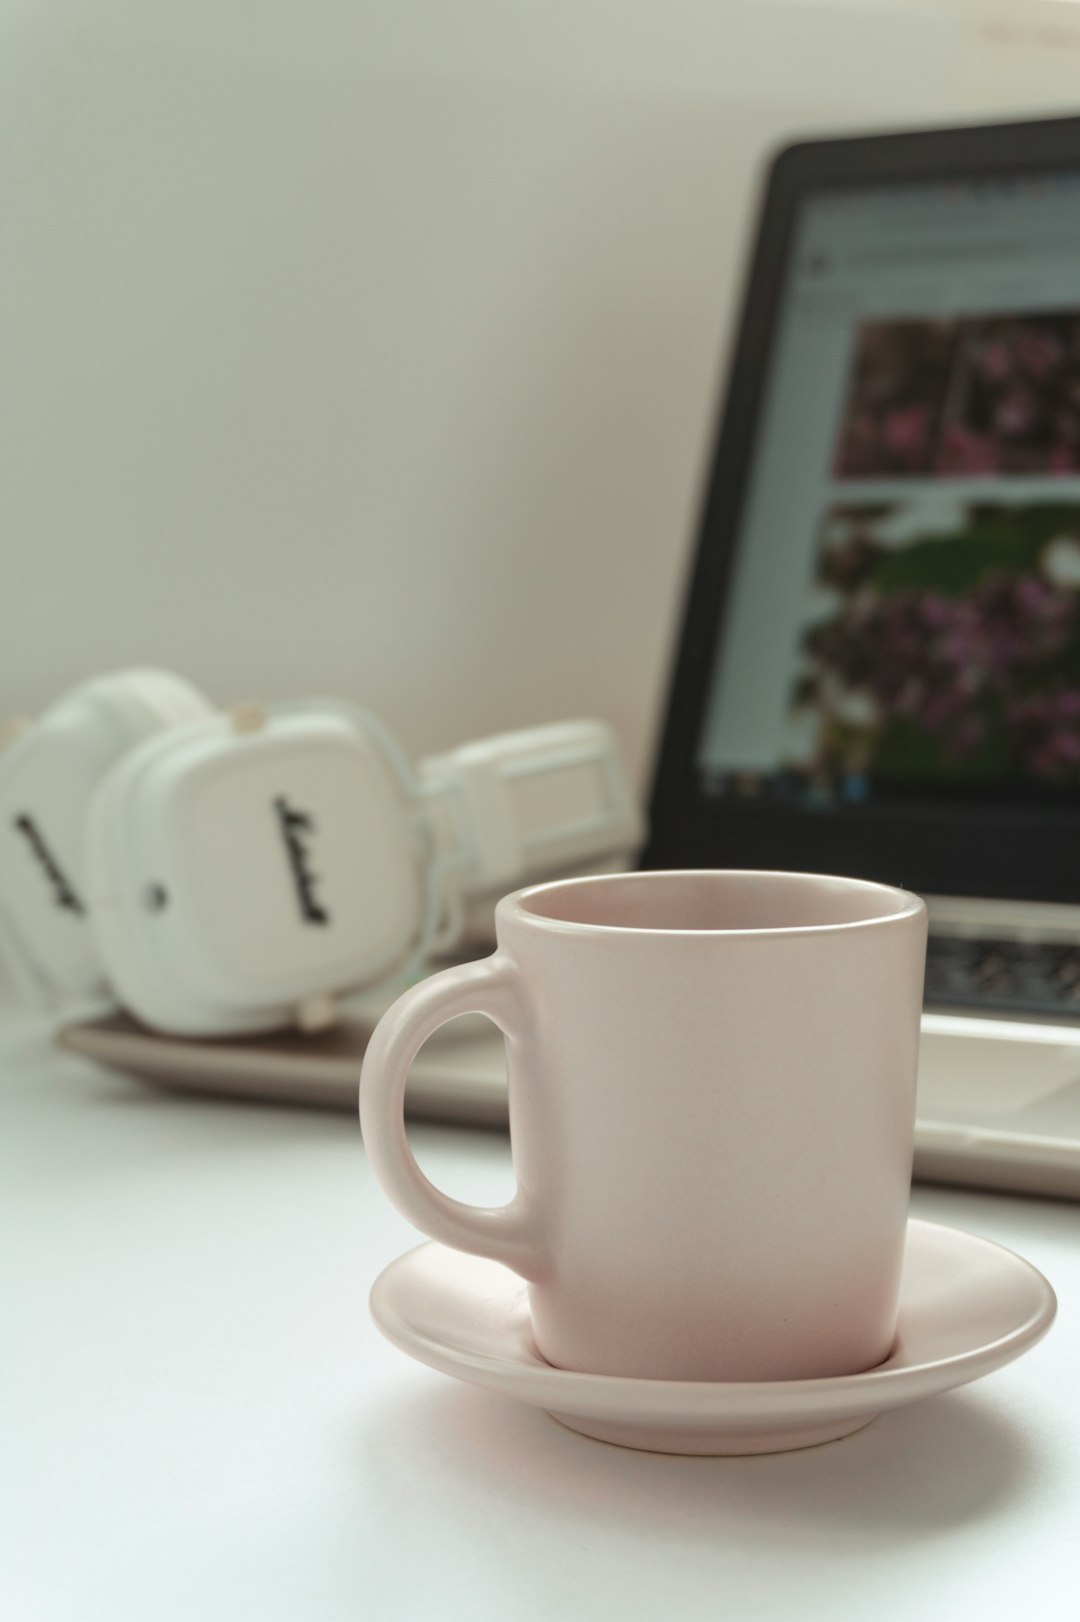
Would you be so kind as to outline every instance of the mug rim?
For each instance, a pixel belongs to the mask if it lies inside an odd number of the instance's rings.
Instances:
[[[495,910],[497,923],[511,922],[537,929],[581,935],[594,934],[616,937],[702,939],[777,938],[835,934],[901,924],[928,912],[924,899],[898,886],[852,876],[781,869],[689,868],[685,869],[640,869],[551,880],[524,887],[500,899]],[[534,910],[528,904],[533,898],[564,890],[601,889],[631,880],[670,879],[714,879],[722,876],[744,879],[796,879],[815,885],[823,883],[857,893],[891,897],[900,904],[892,910],[867,918],[798,925],[767,925],[733,928],[701,928],[618,924],[554,917]]]

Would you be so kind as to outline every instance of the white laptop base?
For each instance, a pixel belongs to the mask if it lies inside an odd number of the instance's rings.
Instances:
[[[924,1179],[1080,1199],[1080,1028],[932,1012],[924,1014],[919,1076],[915,1161],[916,1175]]]

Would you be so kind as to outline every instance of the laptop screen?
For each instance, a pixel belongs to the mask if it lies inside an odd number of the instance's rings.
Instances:
[[[1080,175],[1059,171],[1044,175],[811,191],[800,202],[734,553],[734,567],[695,755],[704,796],[823,809],[911,799],[994,799],[1006,804],[1072,803],[1080,793]]]

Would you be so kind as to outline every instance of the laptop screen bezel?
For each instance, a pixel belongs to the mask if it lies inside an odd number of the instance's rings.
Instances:
[[[799,204],[804,197],[824,189],[942,182],[1080,169],[1080,117],[805,142],[788,147],[776,157],[768,177],[744,290],[742,313],[705,489],[658,749],[643,867],[770,867],[853,874],[940,895],[1080,902],[1080,813],[1063,807],[955,802],[877,802],[812,811],[705,794],[696,760],[725,613],[753,453],[762,416]]]

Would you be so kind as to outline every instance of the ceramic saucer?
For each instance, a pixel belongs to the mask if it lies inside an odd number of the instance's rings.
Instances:
[[[677,1382],[587,1374],[555,1368],[543,1359],[533,1344],[526,1285],[503,1265],[428,1242],[395,1261],[377,1279],[371,1295],[371,1314],[385,1336],[407,1354],[442,1372],[540,1408],[567,1427],[594,1438],[634,1448],[681,1454],[752,1454],[801,1448],[847,1436],[889,1409],[960,1386],[1005,1365],[1035,1344],[1048,1330],[1056,1312],[1056,1296],[1045,1278],[1027,1262],[993,1243],[950,1228],[914,1220],[909,1222],[896,1343],[888,1360],[864,1374],[799,1381],[744,1383]]]

